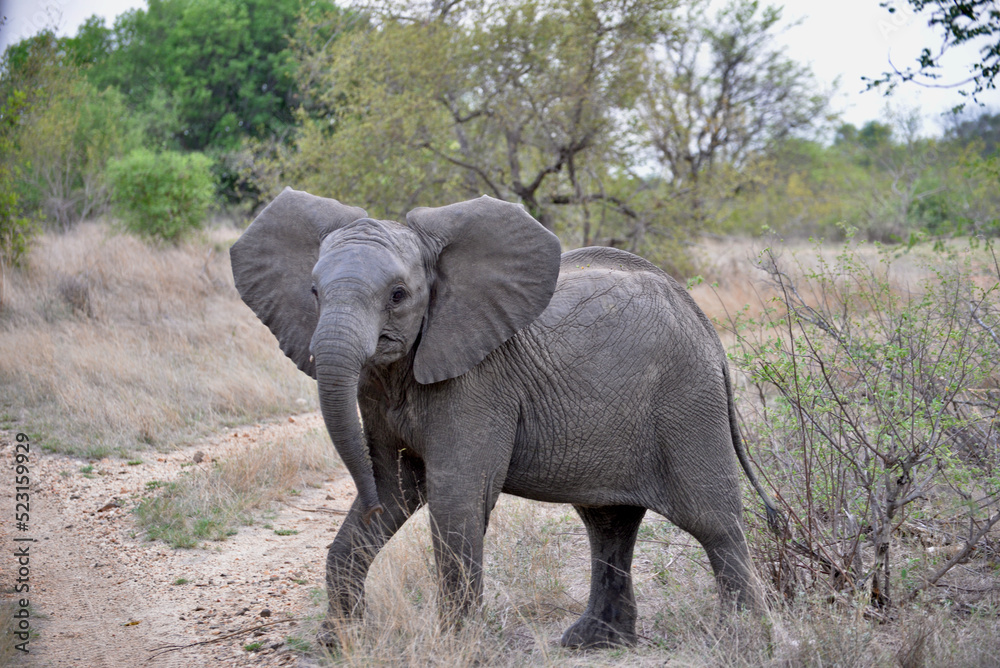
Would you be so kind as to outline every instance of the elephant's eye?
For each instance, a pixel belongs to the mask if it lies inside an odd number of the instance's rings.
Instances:
[[[392,305],[397,305],[403,301],[407,297],[407,293],[405,289],[401,286],[393,289],[393,290],[390,296],[390,301]]]
[[[311,292],[313,296],[318,298],[318,292],[317,288],[315,284],[314,283],[311,287]]]

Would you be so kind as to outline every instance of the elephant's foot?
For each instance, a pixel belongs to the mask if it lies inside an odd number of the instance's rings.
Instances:
[[[340,645],[338,629],[340,624],[326,619],[321,624],[316,637],[317,643],[321,646],[333,648]]]
[[[630,624],[615,623],[611,621],[606,621],[589,613],[585,613],[581,618],[565,631],[560,641],[562,646],[581,649],[606,648],[635,645],[636,637],[634,627],[634,621]]]
[[[316,636],[316,640],[319,645],[330,648],[338,648],[342,646],[342,640],[345,635],[345,631],[349,636],[354,626],[359,620],[356,618],[338,618],[327,616],[321,624]]]

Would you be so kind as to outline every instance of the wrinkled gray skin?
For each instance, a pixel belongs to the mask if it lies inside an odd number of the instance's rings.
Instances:
[[[407,215],[407,224],[367,219],[363,210],[286,188],[258,217],[230,251],[238,292],[277,337],[284,353],[318,381],[321,410],[330,435],[360,492],[329,550],[327,563],[328,615],[319,639],[332,643],[338,622],[360,613],[366,572],[379,549],[421,505],[428,504],[445,620],[455,618],[477,603],[481,593],[483,536],[500,492],[543,501],[573,504],[586,526],[591,546],[591,592],[586,612],[564,633],[562,644],[579,648],[634,643],[636,610],[629,570],[638,528],[647,508],[664,516],[696,538],[706,550],[724,597],[755,608],[761,604],[742,527],[738,461],[773,512],[745,460],[736,423],[724,351],[711,325],[684,289],[657,267],[634,255],[608,248],[585,248],[560,255],[559,241],[518,206],[485,197],[440,208],[418,209]]]

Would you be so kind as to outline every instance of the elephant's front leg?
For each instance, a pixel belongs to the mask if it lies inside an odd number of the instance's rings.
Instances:
[[[336,643],[336,629],[343,620],[360,616],[363,606],[364,582],[372,562],[379,551],[404,523],[423,503],[424,487],[422,462],[401,455],[390,476],[389,467],[376,465],[378,493],[385,509],[381,515],[373,515],[368,525],[363,520],[360,500],[356,499],[328,551],[326,567],[326,578],[328,598],[328,611],[317,638],[322,644],[331,645]]]
[[[439,576],[439,609],[445,625],[453,625],[478,604],[481,598],[483,574],[483,541],[490,514],[498,498],[506,470],[506,461],[495,465],[457,466],[435,476],[428,470],[428,503],[433,543]]]
[[[482,505],[475,509],[469,504],[442,501],[436,504],[432,501],[429,505],[433,546],[439,574],[439,603],[441,616],[447,625],[451,625],[467,614],[480,601],[482,590],[483,539],[485,528]]]

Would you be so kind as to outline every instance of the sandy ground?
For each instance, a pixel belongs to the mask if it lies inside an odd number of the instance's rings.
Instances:
[[[281,537],[258,522],[224,541],[209,543],[208,549],[175,550],[160,542],[146,541],[131,512],[152,480],[171,481],[201,452],[205,458],[194,466],[207,466],[231,452],[283,435],[292,436],[322,424],[319,414],[306,414],[280,422],[241,428],[169,454],[143,453],[140,466],[111,458],[95,461],[89,478],[79,472],[85,460],[45,453],[34,443],[30,455],[30,523],[27,531],[17,531],[15,522],[0,522],[0,575],[5,592],[9,592],[18,566],[11,555],[18,546],[30,545],[30,580],[31,628],[38,633],[29,642],[28,666],[272,666],[308,665],[287,639],[301,636],[310,640],[316,623],[284,621],[321,613],[325,602],[323,583],[325,552],[343,518],[332,511],[349,508],[355,488],[345,472],[279,506],[269,523],[275,528],[295,529],[299,533]],[[10,517],[14,512],[13,481],[14,432],[0,434],[0,451],[9,482],[3,486],[3,516]],[[157,647],[207,641],[268,622],[281,622],[245,635],[152,657]],[[249,643],[262,643],[258,652],[243,649]],[[15,542],[13,538],[35,538],[36,542]]]

